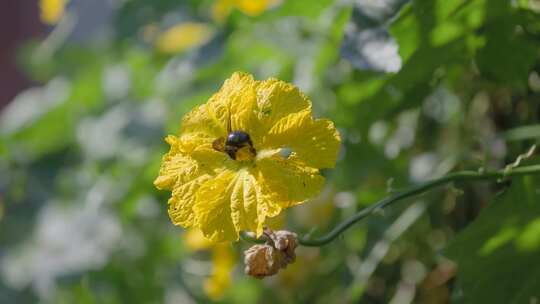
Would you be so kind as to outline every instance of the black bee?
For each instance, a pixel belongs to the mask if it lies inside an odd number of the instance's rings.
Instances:
[[[255,149],[254,149],[252,141],[248,133],[240,130],[232,131],[231,130],[230,113],[229,115],[229,122],[227,128],[228,134],[226,138],[221,137],[215,140],[212,144],[213,148],[218,151],[227,153],[231,159],[236,160],[243,160],[248,159],[257,154]],[[237,153],[242,150],[242,151],[246,151],[239,158]]]

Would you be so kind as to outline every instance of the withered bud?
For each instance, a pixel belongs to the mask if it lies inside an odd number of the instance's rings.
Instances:
[[[294,262],[295,258],[295,253],[294,251],[298,244],[297,240],[297,236],[295,233],[283,230],[274,232],[266,227],[264,234],[268,237],[267,243],[263,245],[254,245],[244,252],[245,255],[244,260],[246,266],[245,269],[245,273],[249,275],[260,279],[266,276],[270,276],[276,274],[281,268],[285,268],[288,264]]]
[[[260,279],[266,276],[270,276],[276,274],[282,266],[283,262],[282,256],[283,254],[281,252],[270,245],[266,244],[262,245],[254,245],[244,252],[244,262],[246,266],[245,269],[245,273],[249,275]]]
[[[287,261],[287,263],[292,263],[295,259],[295,250],[298,245],[297,242],[297,234],[289,231],[283,230],[279,230],[281,231],[276,231],[268,235],[273,242],[275,248],[281,251],[285,254],[285,258]]]

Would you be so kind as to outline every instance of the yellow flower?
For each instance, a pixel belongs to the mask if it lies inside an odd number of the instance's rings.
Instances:
[[[329,168],[335,165],[340,139],[339,134],[330,120],[312,118],[311,101],[293,85],[272,78],[264,81],[255,81],[251,75],[237,72],[226,81],[220,91],[211,97],[208,102],[194,109],[184,117],[179,136],[170,135],[165,139],[171,147],[168,153],[164,156],[159,175],[154,182],[156,188],[172,190],[172,197],[168,200],[170,220],[176,225],[199,228],[207,238],[214,242],[238,240],[239,232],[244,230],[253,231],[260,237],[267,217],[275,217],[284,209],[301,203],[318,194],[324,184],[324,178],[320,175],[319,168]]]
[[[192,250],[204,250],[209,249],[214,244],[207,239],[206,239],[202,233],[199,229],[190,229],[185,233],[184,237],[184,241],[187,247]]]
[[[170,54],[182,52],[190,48],[196,47],[205,43],[212,37],[214,30],[206,24],[202,23],[188,22],[175,25],[160,35],[156,41],[156,46],[159,51]]]
[[[218,299],[222,297],[224,293],[231,285],[232,280],[231,278],[234,267],[236,263],[236,259],[231,245],[227,243],[219,243],[212,246],[212,258],[213,268],[212,275],[204,282],[204,290],[209,297],[213,299]]]
[[[40,0],[40,18],[44,24],[45,23],[51,25],[58,23],[61,18],[64,14],[66,4],[68,0]]]
[[[230,13],[234,8],[238,9],[243,13],[250,16],[254,17],[259,15],[268,9],[279,4],[282,0],[216,0],[212,8],[212,13],[215,19],[219,21],[223,21]]]
[[[189,229],[185,235],[185,242],[187,247],[193,250],[211,250],[212,254],[212,262],[213,266],[212,275],[204,282],[204,290],[209,297],[213,299],[219,299],[230,286],[232,280],[231,278],[234,267],[236,263],[236,258],[233,249],[230,244],[222,243],[214,244],[204,237],[201,231],[197,229]]]

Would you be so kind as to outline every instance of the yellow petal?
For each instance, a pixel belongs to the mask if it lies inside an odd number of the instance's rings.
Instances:
[[[253,140],[260,138],[256,131],[258,124],[256,112],[257,108],[256,95],[256,87],[257,83],[250,74],[236,72],[228,79],[224,83],[218,92],[211,97],[207,103],[196,108],[185,116],[182,122],[181,134],[186,134],[197,133],[197,137],[201,140],[207,142],[221,137],[225,137],[231,131],[241,130],[248,131]]]
[[[187,228],[193,226],[195,218],[193,208],[195,203],[196,193],[202,184],[217,174],[226,169],[226,164],[234,164],[227,156],[211,149],[198,149],[194,150],[187,156],[183,142],[178,138],[174,136],[169,136],[165,139],[171,146],[170,150],[163,158],[159,175],[154,182],[155,186],[159,189],[167,189],[172,190],[172,195],[168,202],[168,212],[173,224]]]
[[[217,138],[215,137],[211,137],[205,132],[194,132],[192,133],[184,133],[179,136],[179,140],[181,144],[181,148],[184,153],[189,154],[195,151],[200,150],[198,151],[205,150],[213,150],[212,146],[212,142]]]
[[[209,110],[209,104],[204,104],[197,107],[183,117],[179,140],[182,151],[194,158],[208,168],[213,165],[216,168],[228,167],[233,166],[239,165],[233,161],[223,152],[217,151],[213,148],[213,142],[220,137],[225,138],[228,134],[219,120],[213,118],[212,111]]]
[[[271,157],[262,159],[257,162],[257,171],[258,169],[257,181],[259,185],[264,185],[264,191],[271,197],[275,204],[279,204],[280,208],[285,208],[302,203],[306,200],[319,194],[323,187],[324,183],[324,177],[322,177],[317,169],[309,167],[302,163],[294,157],[285,160],[278,156]],[[268,211],[269,216],[274,216],[278,214],[280,210],[277,211],[273,204]]]
[[[270,196],[264,194],[261,187],[257,183],[256,178],[247,170],[240,171],[232,192],[231,199],[231,207],[233,222],[237,230],[242,231],[246,230],[255,232],[258,238],[262,233],[266,217],[273,205]]]
[[[156,45],[157,49],[162,52],[172,54],[181,52],[190,48],[196,47],[208,41],[213,34],[213,30],[208,25],[203,23],[186,22],[184,23],[180,23],[172,27],[163,33],[157,38]]]
[[[195,216],[193,208],[196,202],[196,193],[203,184],[212,178],[210,175],[203,175],[188,182],[180,183],[174,187],[171,197],[168,202],[168,213],[173,224],[188,228],[194,226]]]
[[[236,178],[236,173],[228,170],[222,172],[215,177],[205,182],[198,190],[196,194],[196,200],[193,209],[195,216],[195,222],[197,226],[203,232],[204,236],[213,242],[230,241],[234,241],[238,240],[238,232],[235,227],[232,219],[231,210],[231,196]]]
[[[225,135],[232,131],[241,130],[248,131],[253,140],[258,135],[256,131],[258,123],[256,115],[257,105],[257,96],[256,87],[257,83],[250,74],[239,72],[235,72],[230,78],[225,81],[219,92],[212,96],[207,104],[210,117],[222,128]]]
[[[197,163],[191,158],[183,154],[180,142],[177,137],[170,135],[165,139],[170,146],[170,149],[168,153],[164,155],[159,174],[154,183],[157,188],[162,190],[165,189],[171,190],[180,178],[183,181],[192,179],[196,175],[197,167]]]
[[[207,103],[196,108],[185,116],[182,122],[181,134],[189,135],[196,133],[194,137],[200,141],[193,145],[209,144],[217,138],[226,136],[231,131],[241,130],[249,133],[256,149],[261,147],[262,139],[267,132],[274,124],[284,117],[305,110],[311,109],[311,104],[308,98],[293,85],[273,78],[263,81],[255,81],[251,75],[237,71],[228,79],[224,83],[219,92],[213,95]]]
[[[205,145],[194,139],[191,139],[185,136],[179,138],[175,136],[169,135],[166,139],[170,146],[169,152],[164,155],[159,174],[153,184],[160,190],[172,190],[177,184],[186,183],[202,175],[214,175],[228,167],[233,167],[238,166],[228,156],[211,148],[211,144]]]
[[[181,136],[190,136],[202,142],[210,142],[221,136],[226,136],[226,130],[219,120],[217,120],[212,117],[207,104],[203,104],[195,108],[184,116],[182,120],[180,132]]]
[[[340,137],[338,132],[331,121],[326,119],[320,119],[314,120],[311,116],[311,110],[305,110],[300,112],[291,114],[281,119],[273,126],[265,137],[263,146],[268,149],[279,148],[288,148],[292,149],[293,154],[308,165],[317,168],[330,168],[335,166],[340,144]]]
[[[293,113],[299,112],[303,110],[311,109],[311,103],[309,100],[298,88],[291,84],[272,78],[258,83],[257,90],[258,117],[261,125],[264,126],[264,132],[270,129],[278,120]]]

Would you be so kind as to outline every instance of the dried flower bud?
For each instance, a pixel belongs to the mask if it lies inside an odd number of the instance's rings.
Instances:
[[[277,273],[281,267],[282,263],[282,253],[270,245],[267,244],[263,245],[254,245],[244,252],[245,255],[244,262],[246,266],[245,269],[245,273],[251,276],[258,278],[262,278],[266,276],[270,276]]]
[[[297,241],[297,236],[295,233],[283,230],[275,232],[267,228],[265,230],[265,234],[268,238],[267,244],[261,245],[254,245],[244,252],[245,256],[244,261],[246,265],[245,273],[249,275],[260,279],[266,276],[270,276],[276,274],[281,268],[285,268],[288,264],[294,262],[295,258],[295,253],[294,251],[298,244]]]
[[[274,247],[279,250],[283,252],[288,263],[294,262],[295,258],[295,250],[297,246],[297,237],[296,233],[284,230],[274,232],[269,236],[274,243]]]

